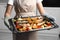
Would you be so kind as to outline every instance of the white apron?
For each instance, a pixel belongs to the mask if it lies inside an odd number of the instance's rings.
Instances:
[[[24,16],[36,16],[36,0],[15,0],[14,4],[15,12],[16,10],[16,15],[17,17]]]
[[[15,10],[16,14],[15,18],[16,17],[25,16],[29,17],[27,16],[36,16],[36,0],[15,0],[14,5]],[[37,36],[36,32],[28,32],[28,33],[16,34],[13,35],[14,39],[12,40],[37,40]]]

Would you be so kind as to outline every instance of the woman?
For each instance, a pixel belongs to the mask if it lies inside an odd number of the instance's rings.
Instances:
[[[46,16],[47,17],[44,13],[45,13],[45,11],[42,4],[42,0],[9,0],[7,6],[6,11],[4,17],[4,22],[8,28],[12,28],[11,27],[8,21],[10,19],[12,8],[14,7],[16,13],[15,18],[17,18],[21,16],[27,17],[30,16],[36,16],[36,7],[37,7],[39,11],[42,16]],[[26,33],[17,34],[16,32],[16,34],[14,33],[13,37],[15,38],[12,40],[37,40],[37,35],[36,34],[38,33],[34,32],[30,32]]]

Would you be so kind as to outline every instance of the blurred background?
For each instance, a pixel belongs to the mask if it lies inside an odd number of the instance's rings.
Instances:
[[[60,7],[60,0],[43,0],[43,6],[46,7]]]
[[[11,31],[9,31],[7,27],[4,25],[3,20],[6,7],[7,3],[8,0],[0,0],[0,40],[12,40],[13,39],[12,35],[13,35]],[[43,3],[42,1],[44,8],[48,14],[53,16],[57,19],[56,20],[55,22],[60,26],[60,4],[60,0],[43,0]],[[49,30],[39,31],[38,32],[38,38],[37,36],[38,40],[60,40],[59,37],[60,32],[60,28],[59,26],[59,28]],[[12,12],[11,16],[12,15],[11,17],[14,17],[15,11],[14,13],[14,9],[13,8]],[[38,9],[37,11],[38,16],[39,14]]]

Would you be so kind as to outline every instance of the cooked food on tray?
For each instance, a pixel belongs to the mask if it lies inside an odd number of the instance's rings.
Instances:
[[[26,18],[18,18],[13,20],[17,30],[21,32],[32,31],[30,30],[34,30],[38,29],[36,30],[47,28],[51,28],[52,26],[52,24],[48,21],[42,19],[44,18],[40,17],[34,17],[30,18],[32,17],[28,17]]]

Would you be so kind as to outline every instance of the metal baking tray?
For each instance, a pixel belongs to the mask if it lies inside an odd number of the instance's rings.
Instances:
[[[27,31],[26,32],[30,32],[37,31],[48,30],[60,27],[54,22],[51,22],[52,26],[53,27],[48,28],[44,28],[43,30],[43,28],[37,29],[35,29]],[[9,18],[9,22],[12,27],[11,30],[12,28],[12,32],[17,33],[25,33],[25,32],[21,32],[17,30],[16,26],[13,21],[14,19],[15,18],[11,18],[10,20]],[[39,17],[39,16],[38,15],[38,17]],[[25,16],[25,18],[26,18],[26,17]]]

